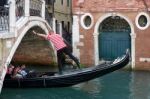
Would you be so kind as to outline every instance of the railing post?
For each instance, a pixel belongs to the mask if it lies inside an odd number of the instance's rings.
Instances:
[[[15,7],[16,9],[15,5],[16,6],[15,0],[11,0],[10,2],[9,15],[9,22],[10,20],[9,24],[10,30],[8,31],[12,32],[15,32],[16,18],[16,12]]]
[[[25,17],[29,17],[30,15],[30,0],[25,0]]]
[[[42,7],[41,11],[42,9],[41,14],[42,18],[46,19],[45,18],[45,0],[42,0]]]

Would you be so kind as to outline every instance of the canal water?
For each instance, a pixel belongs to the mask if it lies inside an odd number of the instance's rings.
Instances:
[[[121,71],[116,71],[112,73],[106,75],[102,77],[100,77],[91,81],[77,85],[71,87],[61,88],[43,88],[25,89],[10,89],[4,88],[0,96],[0,99],[150,99],[150,72],[136,71],[137,72],[125,71],[119,70]]]

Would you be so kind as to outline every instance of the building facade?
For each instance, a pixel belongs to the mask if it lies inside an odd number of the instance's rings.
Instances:
[[[131,55],[131,66],[133,69],[137,69],[146,70],[150,69],[150,54],[149,52],[150,48],[149,44],[150,40],[150,32],[149,34],[150,28],[150,1],[148,0],[93,0],[73,0],[73,32],[72,30],[73,36],[73,51],[79,58],[82,64],[84,64],[88,66],[92,65],[96,65],[103,61],[110,61],[117,58],[117,57],[121,57],[125,52],[126,49],[130,49]]]
[[[71,43],[72,33],[71,34],[72,30],[72,0],[46,0],[46,8],[49,13],[50,14],[46,14],[46,15],[48,18],[50,23],[53,28],[53,30],[57,33],[58,33],[64,37],[62,38],[64,38],[69,42]]]

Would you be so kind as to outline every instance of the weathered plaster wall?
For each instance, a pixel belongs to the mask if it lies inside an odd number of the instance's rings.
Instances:
[[[29,30],[23,38],[16,51],[13,57],[12,62],[16,64],[23,64],[40,65],[53,65],[54,63],[55,58],[54,57],[54,51],[50,43],[46,40],[42,38],[36,36],[32,34],[30,30]],[[39,27],[35,27],[37,28],[34,28],[34,30],[40,32],[40,33],[44,33]]]

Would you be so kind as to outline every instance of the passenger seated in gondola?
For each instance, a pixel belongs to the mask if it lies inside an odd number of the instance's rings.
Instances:
[[[7,70],[5,78],[7,79],[11,79],[13,73],[14,67],[13,65],[10,65]]]
[[[22,75],[22,78],[25,78],[28,73],[28,70],[27,72],[26,67],[24,63],[20,68],[21,69],[17,72]]]
[[[21,66],[17,66],[14,70],[12,79],[13,78],[17,79],[20,78],[31,78],[36,77],[35,72],[32,70],[30,71],[26,69],[26,65],[24,64],[20,67]]]
[[[31,78],[36,77],[36,74],[34,70],[29,70],[27,69],[25,64],[24,63],[21,67],[21,70],[19,71],[20,73],[23,77],[24,78]]]
[[[26,70],[26,66],[24,65],[23,65],[20,67],[18,66],[14,69],[13,78],[25,78],[27,74],[28,74]]]
[[[20,66],[19,66],[15,67],[15,68],[13,72],[12,78],[22,78],[22,76],[19,72],[20,70]]]

